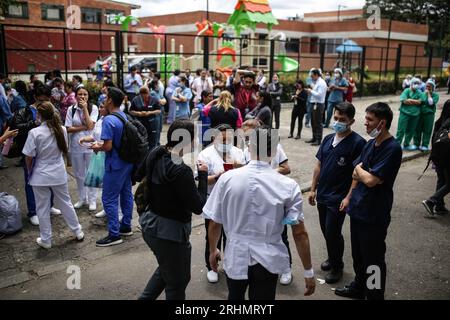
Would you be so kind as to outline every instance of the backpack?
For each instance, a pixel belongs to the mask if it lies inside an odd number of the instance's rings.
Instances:
[[[17,199],[13,195],[9,195],[9,194],[5,192],[0,192],[0,233],[7,234],[13,234],[17,232],[22,229],[22,218]]]
[[[118,117],[123,124],[123,130],[119,149],[115,148],[119,156],[123,161],[135,164],[139,164],[146,157],[148,150],[148,146],[147,131],[145,127],[136,119],[127,115],[127,120],[123,118],[120,114],[116,113],[112,113],[112,115]]]
[[[438,131],[433,138],[432,147],[431,151],[430,158],[436,165],[444,167],[449,166],[450,162],[450,146],[449,129],[443,126]]]

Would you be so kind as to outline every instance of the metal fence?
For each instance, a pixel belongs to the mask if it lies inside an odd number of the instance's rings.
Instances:
[[[394,92],[401,88],[401,81],[405,75],[419,73],[428,78],[432,73],[440,77],[444,76],[443,64],[448,58],[449,51],[420,44],[414,45],[399,45],[395,47],[342,45],[341,41],[327,42],[327,40],[271,39],[264,35],[245,34],[240,37],[226,37],[222,38],[184,34],[161,34],[146,32],[112,30],[84,29],[72,30],[60,27],[30,26],[3,24],[0,27],[0,72],[18,77],[32,74],[42,74],[54,69],[59,69],[67,80],[72,74],[92,75],[93,71],[88,66],[95,62],[97,56],[110,57],[111,71],[114,80],[121,86],[130,65],[141,59],[146,58],[165,80],[176,69],[187,69],[194,70],[201,68],[226,70],[233,67],[247,66],[265,70],[270,80],[274,73],[280,73],[281,81],[292,85],[296,79],[305,79],[310,68],[317,67],[330,72],[337,66],[353,72],[361,96],[366,94]]]

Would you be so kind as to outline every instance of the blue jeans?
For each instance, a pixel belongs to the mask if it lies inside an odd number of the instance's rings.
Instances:
[[[325,127],[328,127],[330,123],[331,119],[333,115],[333,111],[335,106],[341,102],[328,101],[327,108],[326,116]]]
[[[28,171],[26,167],[25,161],[23,160],[24,177],[25,189],[27,205],[27,209],[28,211],[27,216],[31,218],[32,217],[36,215],[36,206],[34,194],[32,187],[30,186],[28,182],[29,180]],[[51,192],[51,197],[50,199],[51,203],[51,207],[53,207],[53,192]]]
[[[108,230],[110,236],[119,236],[120,226],[131,227],[131,223],[133,206],[133,200],[132,189],[131,174],[133,167],[130,165],[119,170],[111,171],[105,171],[103,182],[102,202],[108,221]],[[122,222],[119,222],[118,210],[119,202],[119,195],[120,197],[120,204],[123,216]]]
[[[309,125],[312,117],[312,104],[309,102],[308,101],[306,105],[307,107],[307,111],[305,117],[305,125]]]

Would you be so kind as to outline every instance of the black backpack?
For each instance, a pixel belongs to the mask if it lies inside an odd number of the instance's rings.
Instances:
[[[148,152],[148,148],[147,131],[145,127],[136,119],[127,115],[127,120],[123,118],[123,116],[117,113],[111,113],[115,116],[120,119],[124,126],[122,134],[121,139],[120,149],[116,149],[121,159],[127,162],[135,164],[140,164],[142,160],[144,160]]]
[[[433,138],[432,147],[431,151],[430,158],[435,164],[442,167],[449,166],[450,162],[450,146],[449,129],[443,126],[442,126]]]

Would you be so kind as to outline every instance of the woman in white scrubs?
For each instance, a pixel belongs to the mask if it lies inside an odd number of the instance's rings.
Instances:
[[[55,111],[54,106],[49,102],[44,102],[37,105],[37,111],[42,123],[39,127],[32,129],[29,133],[23,151],[29,176],[29,184],[32,186],[35,197],[36,205],[36,212],[39,219],[40,237],[36,240],[38,245],[46,249],[51,249],[51,244],[52,234],[50,216],[50,198],[52,192],[55,204],[61,209],[62,215],[70,229],[73,231],[78,241],[84,240],[84,234],[80,225],[69,195],[67,179],[67,174],[63,158],[63,154],[67,153],[67,133],[60,120],[59,116]]]
[[[67,132],[71,134],[70,144],[69,149],[71,156],[73,171],[76,179],[79,199],[74,205],[74,209],[78,209],[89,203],[89,211],[95,211],[96,207],[97,189],[85,187],[84,182],[85,178],[93,152],[91,149],[84,147],[79,144],[80,139],[86,136],[91,136],[96,122],[98,118],[98,109],[96,105],[90,104],[89,99],[89,91],[82,87],[77,89],[76,94],[77,104],[69,107],[66,116],[65,125],[67,128]]]

